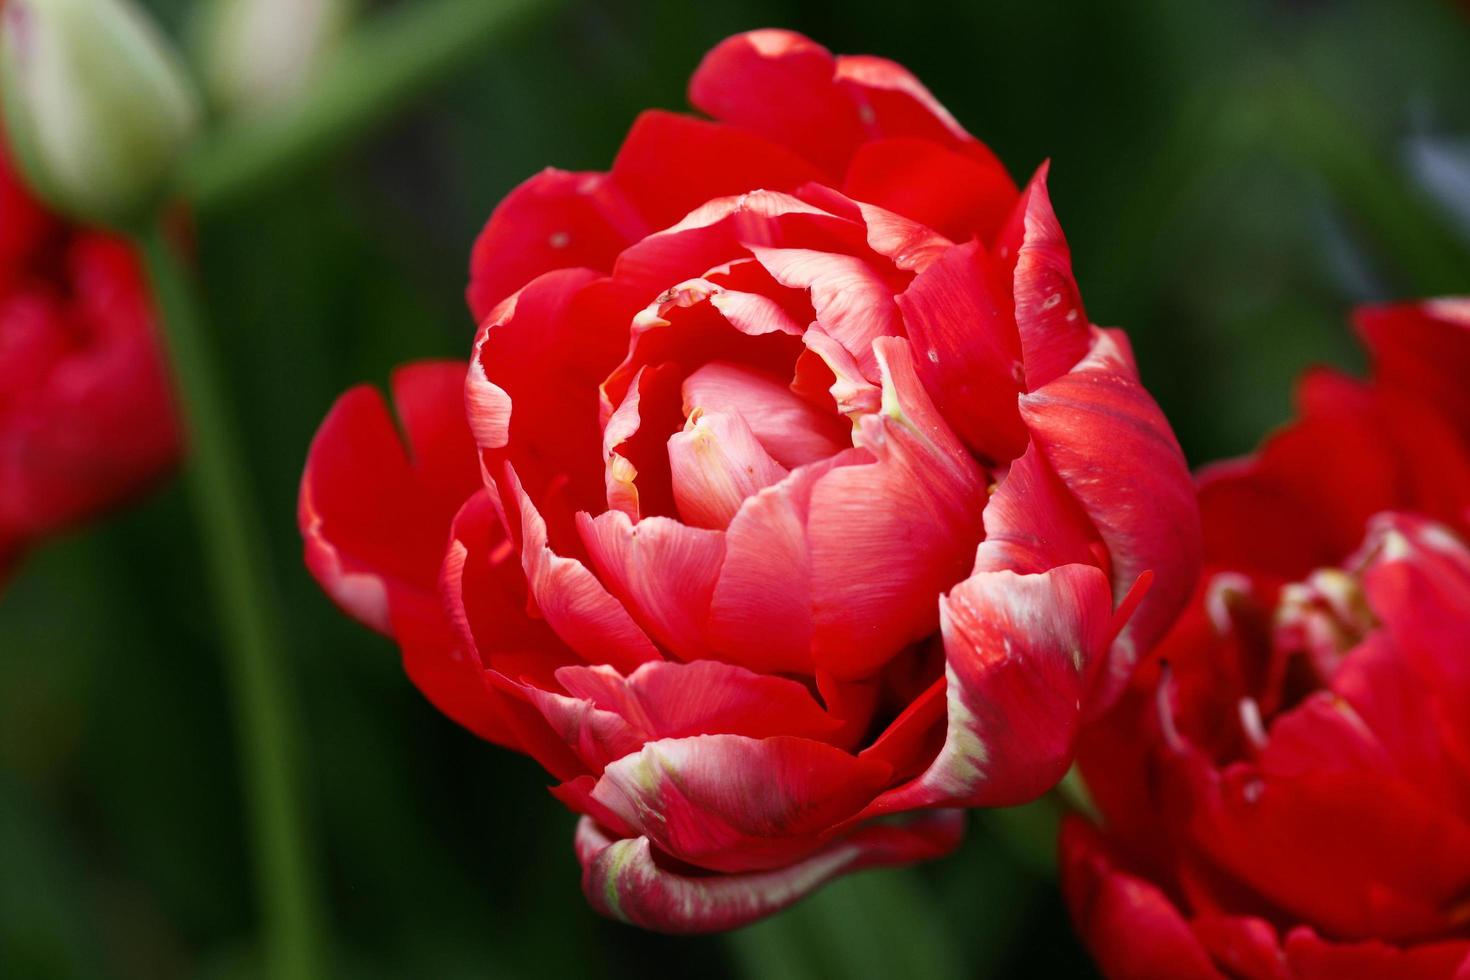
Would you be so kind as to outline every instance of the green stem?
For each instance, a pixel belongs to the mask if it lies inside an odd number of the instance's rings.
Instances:
[[[554,0],[420,0],[379,15],[353,31],[324,64],[307,91],[279,111],[232,121],[203,143],[187,162],[182,177],[182,193],[200,211],[219,209],[246,199],[262,186],[289,176],[393,115],[418,94],[478,55],[484,46],[531,13],[552,9]]]
[[[277,604],[267,569],[261,522],[254,505],[235,429],[193,281],[162,231],[153,228],[139,237],[171,353],[189,435],[188,484],[220,622],[228,679],[234,697],[238,745],[254,842],[266,952],[265,975],[290,980],[309,980],[326,975],[311,854],[307,841],[297,748],[300,744],[289,668],[283,665],[284,647]]]

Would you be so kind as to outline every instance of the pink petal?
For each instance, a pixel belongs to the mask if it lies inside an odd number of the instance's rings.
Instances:
[[[789,472],[766,452],[740,414],[699,412],[690,416],[685,430],[671,437],[668,444],[674,494],[681,516],[685,522],[697,527],[724,530],[747,497],[783,478]]]
[[[771,457],[784,467],[791,468],[828,457],[849,446],[847,427],[841,420],[822,412],[792,392],[788,385],[773,377],[748,366],[714,361],[688,375],[683,384],[683,411],[687,417],[697,409],[705,412],[738,414],[748,425],[755,438]]]
[[[925,224],[863,199],[857,199],[820,184],[809,184],[797,189],[797,197],[829,212],[866,225],[867,245],[873,252],[890,260],[899,270],[918,273],[955,243]]]
[[[746,255],[746,246],[832,248],[846,252],[864,245],[864,228],[854,220],[840,217],[785,192],[755,190],[735,196],[710,200],[667,229],[650,235],[623,251],[614,265],[614,277],[642,294],[646,305],[674,284],[700,277]]]

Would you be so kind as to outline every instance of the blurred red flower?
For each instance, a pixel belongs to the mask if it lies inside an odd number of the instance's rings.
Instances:
[[[1063,882],[1079,931],[1110,978],[1462,978],[1470,976],[1470,547],[1470,299],[1363,310],[1357,321],[1375,364],[1367,384],[1327,371],[1312,372],[1301,385],[1301,418],[1270,438],[1254,457],[1205,470],[1199,492],[1206,539],[1206,579],[1189,611],[1137,676],[1118,708],[1084,733],[1078,761],[1103,817],[1101,829],[1076,818],[1063,830]]]
[[[715,121],[653,110],[638,117],[609,173],[545,171],[514,190],[492,215],[474,251],[468,301],[481,324],[470,363],[408,366],[392,380],[400,431],[379,393],[365,386],[346,393],[318,431],[303,478],[299,514],[311,571],[347,612],[399,640],[410,677],[441,710],[489,740],[529,753],[560,781],[552,792],[583,818],[576,842],[588,898],[601,911],[654,929],[696,931],[733,927],[782,907],[840,872],[937,856],[957,844],[961,824],[952,806],[1018,804],[1047,790],[1070,766],[1075,730],[1117,696],[1138,651],[1156,642],[1187,597],[1198,568],[1198,523],[1191,483],[1172,432],[1139,381],[1125,339],[1088,323],[1041,171],[1023,191],[904,68],[878,57],[839,57],[789,31],[758,31],[728,39],[707,55],[690,84],[691,101]]]
[[[22,186],[0,147],[0,579],[23,551],[39,539],[84,520],[139,493],[175,465],[181,444],[166,367],[155,335],[151,308],[139,262],[126,244],[109,234],[68,224],[44,209]]]

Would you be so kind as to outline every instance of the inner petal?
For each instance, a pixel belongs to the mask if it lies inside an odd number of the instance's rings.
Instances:
[[[764,487],[776,483],[789,472],[776,462],[760,444],[740,414],[724,412],[707,413],[695,408],[683,430],[669,439],[668,446],[674,497],[680,514],[686,523],[699,527],[725,529],[745,499]]]
[[[851,446],[848,425],[837,416],[825,413],[790,390],[789,384],[755,368],[723,361],[716,361],[704,365],[689,375],[682,385],[683,409],[687,417],[697,411],[740,416],[761,447],[781,466],[791,468],[826,458]]]

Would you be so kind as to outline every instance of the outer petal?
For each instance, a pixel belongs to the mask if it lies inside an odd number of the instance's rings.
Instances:
[[[690,80],[689,97],[692,104],[708,114],[794,149],[834,178],[840,178],[851,155],[864,136],[856,104],[835,85],[836,60],[828,50],[793,31],[758,30],[730,37],[708,52]]]
[[[378,631],[391,634],[394,612],[401,608],[432,619],[438,612],[436,585],[453,515],[480,484],[473,444],[463,416],[462,399],[465,365],[461,362],[428,362],[399,369],[391,380],[409,443],[405,448],[382,396],[371,386],[356,387],[339,398],[312,442],[300,490],[298,516],[305,543],[306,563],[323,588],[351,615]]]
[[[887,764],[855,757],[824,743],[787,736],[758,739],[732,735],[711,735],[649,742],[640,753],[609,764],[592,795],[669,855],[709,870],[732,872],[773,869],[801,859],[816,851],[836,826],[859,811],[876,794],[891,774]]]
[[[708,200],[758,189],[788,191],[819,177],[818,171],[794,152],[746,131],[697,118],[656,110],[641,113],[625,140],[612,169],[612,180],[636,205],[651,230],[668,227]]]
[[[368,385],[355,388],[340,398],[313,440],[301,488],[299,510],[308,568],[332,597],[355,618],[398,639],[409,678],[440,711],[482,737],[513,748],[521,744],[504,719],[498,696],[486,686],[479,655],[453,628],[442,607],[438,589],[440,570],[455,513],[468,497],[473,503],[479,482],[474,450],[462,411],[463,362],[429,362],[398,369],[391,382],[407,444],[406,448],[380,394]],[[508,635],[531,628],[522,607],[513,609],[500,625]]]
[[[479,330],[464,387],[464,403],[471,430],[493,473],[499,473],[499,459],[513,464],[528,493],[550,516],[550,538],[560,549],[574,546],[576,539],[570,515],[580,509],[600,509],[604,504],[602,437],[599,422],[598,386],[626,352],[628,319],[617,317],[618,303],[608,304],[603,282],[589,269],[568,269],[545,274],[496,308]]]
[[[1069,818],[1062,829],[1060,862],[1063,888],[1075,928],[1109,980],[1223,980],[1223,974],[1217,970],[1178,909],[1159,888],[1118,868],[1095,831],[1079,818]]]
[[[1148,650],[1165,632],[1192,592],[1200,567],[1200,520],[1185,460],[1163,414],[1126,366],[1108,336],[1098,335],[1092,353],[1072,371],[1021,398],[1022,414],[1039,450],[1088,515],[1108,550],[1115,599],[1121,599],[1147,571],[1154,574],[1154,584],[1116,641],[1113,653],[1114,679],[1100,695],[1100,703],[1111,701],[1126,680],[1139,652]]]
[[[1015,320],[1025,361],[1025,386],[1033,391],[1068,371],[1089,352],[1090,328],[1072,272],[1069,248],[1050,202],[1046,184],[1049,164],[1042,164],[1018,202],[1009,227],[996,245],[1000,257],[1014,266],[1013,287]]]
[[[608,272],[618,252],[653,230],[607,174],[591,172],[575,173],[548,168],[517,187],[498,205],[476,241],[471,258],[468,303],[477,322],[488,317],[497,304],[546,271],[582,267]]]
[[[1057,566],[1074,563],[1107,564],[1107,555],[1097,531],[1077,501],[1033,443],[1009,468],[988,502],[983,516],[986,536],[977,552],[976,572],[1008,570],[1023,574],[1041,573]]]
[[[940,810],[922,814],[904,824],[879,824],[865,827],[795,863],[770,871],[708,876],[685,876],[658,864],[648,837],[612,839],[589,817],[580,822],[575,846],[583,869],[583,888],[591,905],[605,915],[649,929],[671,933],[715,932],[739,927],[783,909],[838,875],[868,868],[898,866],[943,856],[959,845],[965,822],[961,811]]]
[[[948,725],[944,746],[927,770],[914,781],[883,796],[873,812],[887,812],[940,803],[980,806],[1015,805],[1037,797],[1058,782],[1072,762],[1073,744],[1080,723],[1087,664],[1104,654],[1111,635],[1112,603],[1107,577],[1092,565],[1068,565],[1037,575],[982,571],[956,586],[940,605],[946,653]]]
[[[1446,417],[1453,421],[1464,439],[1470,442],[1470,392],[1463,380],[1470,375],[1470,296],[1397,306],[1371,307],[1359,310],[1354,319],[1373,357],[1375,378],[1390,387],[1410,392],[1433,403]]]
[[[865,143],[856,150],[847,170],[841,189],[850,197],[879,206],[928,226],[958,243],[977,238],[986,243],[992,241],[1006,221],[1018,195],[1016,185],[998,161],[978,159],[924,139],[894,138]]]

